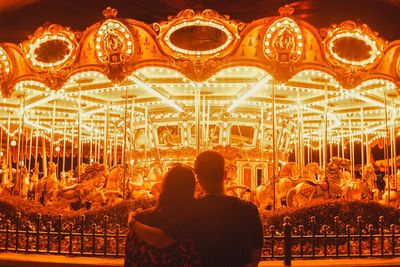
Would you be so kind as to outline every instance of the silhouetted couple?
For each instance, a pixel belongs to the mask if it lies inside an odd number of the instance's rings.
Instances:
[[[166,174],[163,180],[162,191],[156,206],[139,214],[131,221],[127,242],[125,266],[192,266],[245,267],[257,266],[260,258],[263,245],[263,233],[262,224],[256,206],[249,202],[242,201],[238,198],[226,195],[224,185],[225,168],[224,159],[220,153],[213,151],[206,151],[198,155],[195,161],[195,173],[187,166],[178,164],[171,168]],[[196,200],[194,197],[195,183],[195,174],[201,187],[206,195]]]

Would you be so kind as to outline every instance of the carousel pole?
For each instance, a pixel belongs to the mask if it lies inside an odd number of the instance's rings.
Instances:
[[[362,181],[364,178],[364,168],[365,162],[364,164],[365,159],[364,152],[364,116],[363,107],[361,107],[360,116],[361,114],[361,169]]]
[[[355,177],[355,170],[354,153],[354,142],[352,134],[351,118],[349,116],[348,124],[349,122],[349,135],[350,141],[349,145],[350,149],[350,157],[352,168],[352,179],[356,178]]]
[[[79,83],[78,102],[78,145],[77,164],[78,176],[78,180],[80,180],[81,170],[82,156],[82,121],[81,102],[81,86]]]
[[[62,171],[65,172],[65,165],[66,149],[66,129],[67,121],[65,117],[64,122],[64,127],[63,144],[63,158],[62,167]]]
[[[131,110],[130,119],[130,142],[129,151],[129,155],[130,159],[132,157],[133,145],[135,141],[134,136],[134,121],[135,115],[134,117],[135,111],[135,98],[136,97],[132,96]],[[132,173],[133,164],[131,160],[129,160],[129,173]],[[178,131],[179,133],[179,129],[178,127]]]
[[[369,140],[368,132],[366,130],[365,135],[366,151],[366,160],[367,164],[370,164],[371,162],[371,154]]]
[[[145,162],[145,168],[147,168],[148,154],[147,156],[148,150],[147,146],[148,140],[148,107],[146,104],[145,109],[145,127],[144,131],[145,137],[145,144],[144,148]]]
[[[97,152],[98,146],[97,148],[98,140],[98,136],[96,133],[96,138],[94,144],[94,162],[97,162]]]
[[[123,165],[123,199],[125,199],[126,184],[126,180],[127,176],[126,173],[127,169],[127,165],[125,161],[126,160],[127,140],[127,123],[128,103],[128,86],[126,82],[125,89],[125,101],[124,120],[124,134],[123,138],[122,155],[122,159],[121,161]]]
[[[324,175],[324,179],[327,180],[327,174],[326,176],[327,166],[327,147],[328,129],[328,120],[327,116],[328,112],[328,99],[327,86],[325,83],[325,95],[324,100],[325,98],[324,105],[324,130],[323,149],[323,159]]]
[[[265,109],[261,108],[261,112],[260,117],[261,118],[260,125],[260,145],[261,163],[262,176],[263,180],[265,180],[264,171],[264,135],[264,110]],[[266,181],[262,181],[263,184]]]
[[[118,149],[117,131],[117,124],[114,124],[114,141],[113,139],[114,145],[114,151],[113,155],[114,159],[113,160],[113,164],[111,164],[111,160],[110,162],[110,165],[117,165],[118,163],[117,157]],[[110,148],[111,150],[112,146],[110,143]],[[125,124],[125,119],[124,122]],[[125,129],[124,132],[125,134]]]
[[[200,136],[200,89],[197,84],[195,91],[195,99],[194,103],[195,107],[195,126],[196,142],[196,146],[197,154],[199,154],[200,150],[201,139]]]
[[[42,138],[42,159],[43,173],[43,177],[47,177],[47,157],[46,140],[45,135],[43,135]]]
[[[35,166],[38,162],[38,154],[39,138],[39,117],[37,117],[36,127],[36,131],[35,135],[36,133],[35,148]]]
[[[32,146],[33,132],[33,128],[32,126],[30,133],[30,137],[29,152],[28,163],[29,161],[28,166],[28,170],[30,173],[32,158]]]
[[[19,112],[20,110],[19,119],[18,130],[17,155],[17,161],[16,168],[17,174],[20,166],[20,158],[21,140],[21,132],[23,128],[22,126],[23,114],[24,114],[23,109],[23,100],[24,99],[20,98],[20,107]],[[20,187],[19,190],[21,189]]]
[[[205,150],[205,139],[206,121],[206,99],[205,95],[203,95],[202,106],[202,111],[201,118],[202,116],[201,125],[201,137],[202,135],[201,141],[201,145],[203,150]]]
[[[211,105],[211,101],[208,101],[207,112],[207,119],[206,134],[205,138],[206,148],[207,150],[209,143],[209,136],[210,120],[210,115],[211,115],[210,111]]]
[[[27,156],[29,152],[28,147],[28,131],[27,129],[25,136],[25,144],[23,152],[24,151],[23,161],[24,159],[24,167],[25,165],[29,173],[30,168],[28,163],[27,160]]]
[[[320,169],[322,169],[322,136],[321,136],[318,141],[319,145],[318,143],[318,161]]]
[[[74,122],[72,125],[71,136],[72,134],[71,147],[71,171],[74,171],[74,137],[75,139],[74,132]]]
[[[91,120],[90,125],[91,125],[90,138],[90,148],[89,159],[89,163],[90,165],[93,161],[92,155],[93,143],[93,119],[91,116]]]
[[[341,127],[341,146],[342,154],[342,158],[345,158],[345,151],[344,140],[344,136],[343,127]]]
[[[394,96],[392,99],[392,139],[393,157],[394,174],[395,182],[395,186],[397,187],[397,155],[396,138],[395,131],[396,115],[397,117],[396,111],[396,107],[394,99]],[[399,189],[398,188],[394,188],[397,189]]]
[[[303,137],[302,132],[303,128],[303,124],[302,111],[300,104],[298,103],[297,107],[298,111],[297,118],[298,118],[297,123],[298,121],[298,145],[297,149],[298,159],[298,163],[300,167],[300,173],[301,177],[303,176],[304,156]],[[299,92],[298,94],[298,102],[299,100]]]
[[[273,209],[275,212],[276,208],[276,185],[277,165],[276,145],[276,118],[275,91],[275,82],[273,82],[272,85],[272,118],[273,116],[272,123],[272,128],[273,152],[273,173],[272,177],[273,181],[272,180],[273,188]]]
[[[53,162],[53,158],[54,142],[54,127],[55,123],[56,107],[56,100],[53,100],[53,105],[52,120],[51,129],[50,146],[50,162]]]
[[[385,91],[384,96],[384,103],[385,121],[385,126],[386,136],[384,140],[385,145],[384,145],[386,153],[386,160],[387,164],[386,168],[388,172],[388,180],[387,185],[389,197],[388,198],[388,206],[390,206],[390,197],[391,183],[389,165],[390,167],[389,154],[387,140],[387,138],[389,138],[388,122],[387,107],[387,94]]]
[[[10,136],[11,132],[10,130],[11,124],[10,126],[11,120],[11,112],[9,112],[8,115],[7,130],[8,128],[7,139],[7,163],[9,167],[8,169],[9,173],[9,180],[12,180],[12,164],[10,144]]]
[[[105,116],[105,120],[104,122],[105,126],[104,131],[104,135],[103,152],[103,163],[106,169],[108,168],[108,135],[109,117],[110,103],[109,101],[107,108]]]

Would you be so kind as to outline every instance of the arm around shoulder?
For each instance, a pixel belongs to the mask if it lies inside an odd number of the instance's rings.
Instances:
[[[156,247],[157,248],[164,248],[169,246],[175,242],[175,240],[171,238],[161,230],[144,224],[137,221],[134,222],[133,228],[136,234],[144,241],[152,246]]]

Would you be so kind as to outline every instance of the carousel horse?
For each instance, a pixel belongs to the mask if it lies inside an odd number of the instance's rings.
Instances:
[[[26,167],[25,166],[21,166],[17,172],[16,177],[15,184],[13,188],[13,193],[14,195],[18,195],[22,198],[27,199],[28,195],[29,187],[30,184],[29,179],[29,173]]]
[[[384,181],[386,185],[385,189],[382,195],[382,199],[379,202],[384,205],[389,205],[395,207],[399,207],[400,203],[400,194],[398,190],[399,190],[400,186],[400,169],[397,173],[395,181],[397,184],[394,185],[392,182],[391,185],[390,190],[388,185],[389,183],[389,176],[384,176]]]
[[[350,161],[346,159],[343,159],[336,157],[331,158],[326,170],[326,176],[323,181],[319,182],[316,181],[304,180],[297,184],[294,188],[290,189],[286,198],[288,207],[301,206],[307,203],[314,202],[319,202],[328,199],[338,198],[341,197],[342,193],[340,186],[340,175],[343,169],[348,170],[350,166]]]
[[[273,192],[272,185],[269,183],[263,183],[256,188],[255,193],[255,203],[258,208],[259,208],[260,212],[272,209],[274,200],[273,199]]]
[[[9,171],[8,166],[4,160],[1,167],[2,182],[1,180],[0,191],[1,194],[6,194],[10,195],[12,193],[12,189],[14,186],[14,185],[9,179]]]
[[[107,173],[104,165],[98,163],[94,163],[85,167],[85,172],[80,175],[79,180],[74,184],[69,186],[59,187],[57,194],[57,201],[56,205],[63,208],[76,207],[80,208],[84,203],[88,208],[88,202],[91,206],[100,204],[104,206],[106,202],[106,198],[102,190],[103,187],[106,180]]]
[[[34,200],[37,189],[37,186],[39,182],[39,166],[37,162],[33,170],[32,176],[30,177],[30,181],[28,197],[29,199]]]
[[[58,189],[58,179],[56,174],[56,170],[57,166],[55,163],[49,161],[48,166],[48,175],[47,177],[43,177],[38,183],[36,187],[37,189],[35,193],[35,201],[40,202],[45,205],[50,202],[56,200]]]
[[[317,176],[321,176],[322,172],[319,167],[318,163],[313,162],[306,165],[304,168],[302,177],[300,177],[301,172],[299,166],[294,162],[289,162],[283,166],[280,172],[278,177],[279,179],[277,183],[277,195],[278,205],[281,205],[282,200],[286,199],[289,190],[293,188],[303,181],[305,180],[314,181],[316,180]]]
[[[107,200],[107,204],[113,205],[122,199],[124,187],[123,174],[124,168],[120,165],[116,165],[111,168],[107,177],[105,185],[103,188],[103,192],[105,195]]]
[[[353,178],[350,172],[346,171],[342,173],[341,188],[343,193],[342,197],[346,199],[359,200],[368,199],[372,199],[373,193],[371,189],[375,180],[376,176],[375,174],[373,165],[369,164],[363,167],[365,168],[361,172],[364,177],[360,179]]]

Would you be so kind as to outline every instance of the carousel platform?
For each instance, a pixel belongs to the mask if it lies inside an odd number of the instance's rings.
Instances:
[[[74,257],[58,255],[45,255],[14,253],[0,253],[0,266],[5,267],[18,267],[23,266],[38,267],[74,267],[78,266],[85,267],[99,266],[110,267],[119,267],[123,266],[123,258],[114,259],[110,258],[88,257]],[[292,266],[297,266],[301,267],[310,266],[328,267],[331,266],[352,267],[373,266],[377,267],[384,266],[394,266],[392,267],[400,266],[400,257],[385,259],[376,258],[372,259],[368,258],[362,259],[335,259],[313,260],[292,260]],[[279,267],[284,266],[283,261],[261,261],[258,267]]]

